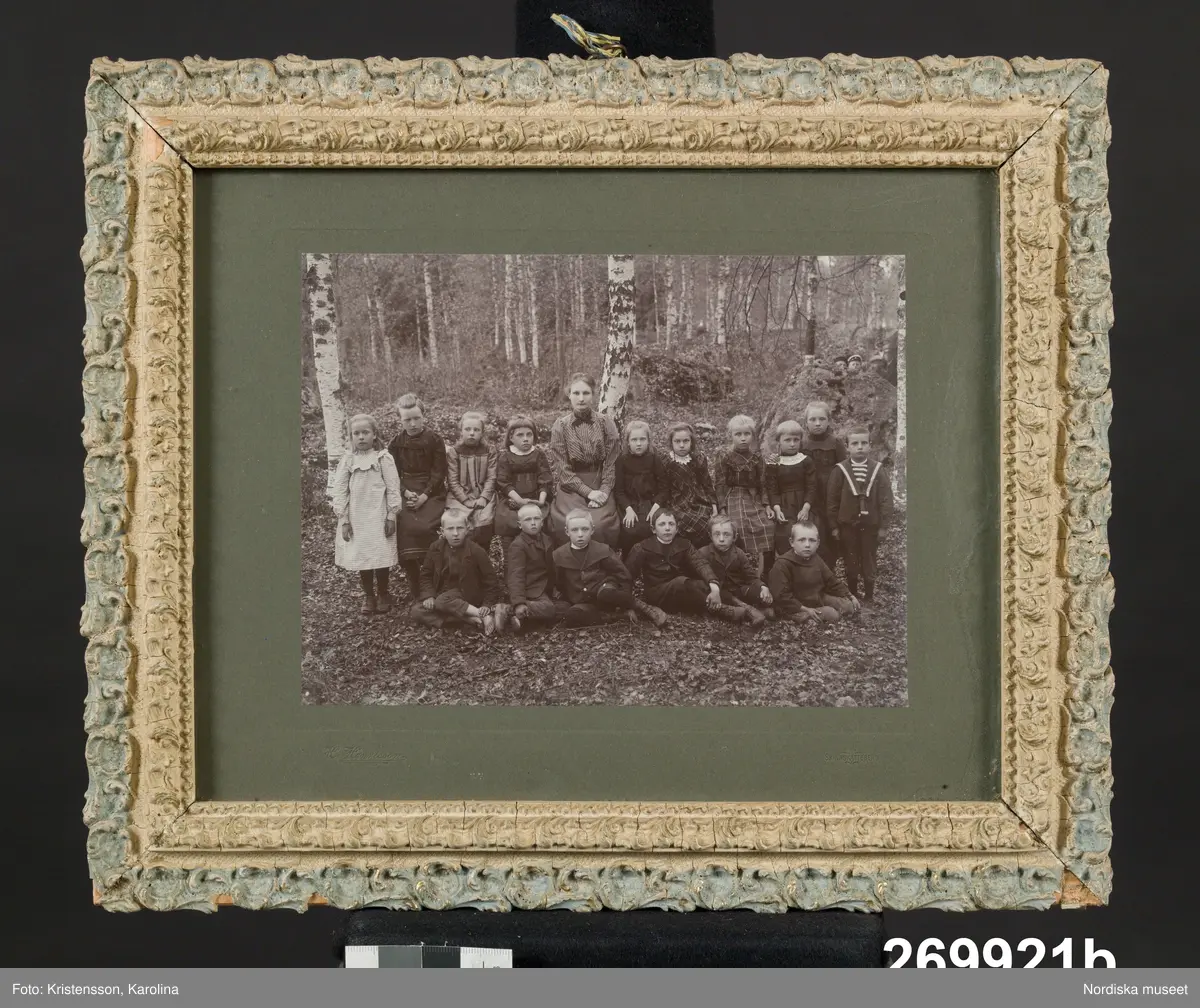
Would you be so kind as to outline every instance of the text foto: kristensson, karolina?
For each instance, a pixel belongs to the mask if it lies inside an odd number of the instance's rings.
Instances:
[[[1084,987],[1087,994],[1106,996],[1188,996],[1188,985],[1166,986],[1122,984],[1097,984],[1085,983]]]
[[[51,983],[39,985],[12,983],[12,995],[33,996],[49,995],[72,996],[180,996],[180,989],[177,985],[163,984],[148,984],[106,985]]]

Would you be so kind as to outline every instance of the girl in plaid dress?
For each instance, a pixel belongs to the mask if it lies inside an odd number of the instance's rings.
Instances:
[[[470,538],[488,551],[494,528],[497,475],[497,451],[486,442],[485,430],[486,416],[478,411],[468,411],[462,415],[460,423],[461,438],[457,444],[446,448],[448,494],[446,500],[446,510],[463,513],[467,520]]]
[[[714,466],[717,509],[733,521],[737,545],[755,561],[763,563],[767,570],[773,562],[774,528],[769,524],[773,515],[768,498],[764,458],[753,446],[755,423],[748,415],[737,415],[727,423],[732,445],[717,455]]]
[[[675,423],[668,429],[668,443],[671,449],[663,466],[665,478],[664,505],[675,514],[678,532],[699,548],[709,542],[708,522],[717,512],[716,495],[705,459],[695,449],[695,435],[690,423]]]

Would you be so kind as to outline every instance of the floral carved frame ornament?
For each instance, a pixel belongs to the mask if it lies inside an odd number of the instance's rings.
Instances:
[[[1110,285],[1108,258],[1106,69],[1089,60],[828,57],[773,59],[745,54],[719,59],[302,59],[95,61],[87,89],[84,389],[86,604],[88,854],[96,901],[113,910],[238,907],[548,908],[955,909],[1077,906],[1106,902],[1111,891],[1109,614],[1113,596],[1107,545]],[[1001,793],[996,801],[883,803],[365,802],[196,801],[192,628],[192,172],[195,167],[549,166],[991,167],[999,171],[1002,287],[1001,469],[1002,525]]]

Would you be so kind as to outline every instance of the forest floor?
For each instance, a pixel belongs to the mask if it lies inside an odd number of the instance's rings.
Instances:
[[[385,615],[364,616],[357,575],[333,564],[334,521],[320,495],[323,467],[319,431],[304,425],[306,488],[302,510],[302,696],[310,704],[409,704],[715,706],[725,705],[894,707],[907,705],[906,560],[903,516],[882,536],[875,601],[839,625],[819,626],[774,622],[757,631],[705,617],[672,615],[661,631],[643,620],[634,626],[625,621],[584,629],[555,628],[487,637],[473,630],[432,630],[409,621],[407,611],[412,601],[400,567],[393,568],[392,593],[397,606]],[[725,418],[749,406],[734,401],[682,407],[641,403],[631,404],[627,416],[646,418],[659,434],[670,420],[708,421],[723,431]],[[432,426],[449,439],[453,434],[458,407],[426,410]],[[386,407],[376,413],[387,432],[399,429]],[[534,411],[539,428],[561,411]],[[492,560],[502,572],[498,539],[492,539]],[[710,457],[717,444],[704,448]]]

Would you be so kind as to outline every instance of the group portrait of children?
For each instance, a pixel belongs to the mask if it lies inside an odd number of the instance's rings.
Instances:
[[[892,509],[891,474],[877,458],[866,426],[833,430],[829,405],[815,400],[765,433],[744,413],[728,418],[726,446],[705,459],[693,426],[679,421],[658,432],[636,417],[618,430],[613,420],[596,409],[596,380],[578,372],[565,385],[570,408],[551,425],[548,443],[539,445],[535,420],[523,413],[506,418],[502,445],[487,442],[487,416],[479,410],[462,413],[457,441],[449,445],[428,425],[420,396],[406,393],[396,402],[400,429],[388,440],[373,415],[355,414],[348,422],[349,444],[333,476],[334,563],[358,574],[364,617],[396,610],[391,570],[399,565],[407,587],[407,615],[413,622],[431,628],[474,628],[487,636],[555,626],[585,627],[621,620],[663,626],[676,614],[704,615],[757,629],[773,621],[826,626],[852,617],[876,599],[878,546]],[[492,540],[498,540],[500,563],[493,563]]]

